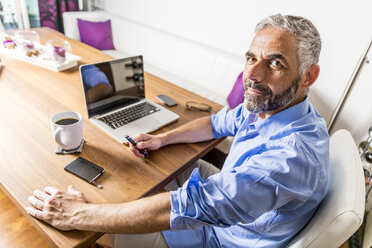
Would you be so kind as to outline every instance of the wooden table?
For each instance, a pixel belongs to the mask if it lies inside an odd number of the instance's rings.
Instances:
[[[61,232],[50,226],[29,216],[25,211],[26,206],[30,206],[26,199],[36,189],[43,189],[49,185],[66,190],[70,183],[84,193],[88,201],[92,203],[115,203],[131,201],[147,195],[155,193],[182,171],[217,145],[222,140],[216,140],[194,144],[181,144],[168,146],[156,151],[152,152],[150,158],[144,160],[134,156],[127,147],[119,143],[89,122],[87,115],[79,73],[77,67],[58,73],[6,56],[1,56],[3,66],[0,73],[0,184],[1,188],[42,235],[54,247],[85,247],[103,234],[81,231]],[[83,151],[80,155],[58,155],[54,153],[56,145],[51,133],[50,118],[54,113],[64,110],[73,110],[83,114],[84,138],[86,142]],[[155,94],[167,94],[176,100],[180,104],[170,109],[180,115],[180,119],[156,132],[159,133],[172,129],[199,117],[205,116],[210,113],[185,110],[185,102],[191,100],[207,103],[212,106],[214,111],[219,110],[221,106],[154,76],[145,73],[146,97],[156,102]],[[84,44],[67,38],[62,34],[48,28],[35,29],[40,35],[42,44],[51,39],[66,39],[72,44],[72,53],[82,57],[80,64],[92,63],[111,59],[111,57],[95,49]],[[81,156],[105,168],[105,173],[96,181],[105,188],[99,189],[64,171],[64,166],[78,157]]]

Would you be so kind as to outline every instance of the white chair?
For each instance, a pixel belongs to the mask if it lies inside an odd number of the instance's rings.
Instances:
[[[332,169],[332,182],[329,191],[310,221],[301,232],[299,232],[289,245],[290,248],[325,248],[340,247],[345,241],[349,239],[352,235],[362,224],[365,206],[365,187],[363,170],[358,151],[354,141],[350,133],[345,130],[339,130],[331,136],[330,143],[330,162]]]
[[[77,21],[78,17],[80,19],[89,21],[94,22],[101,22],[109,20],[110,18],[105,12],[99,11],[79,11],[75,12],[65,12],[64,11],[63,16],[64,33],[67,37],[80,41],[80,36]]]

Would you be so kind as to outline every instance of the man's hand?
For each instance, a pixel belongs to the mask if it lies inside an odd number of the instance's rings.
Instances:
[[[143,133],[137,135],[132,139],[137,143],[136,147],[140,149],[149,150],[156,150],[164,146],[177,143],[192,143],[210,140],[214,138],[211,122],[211,117],[207,116],[194,120],[168,132],[156,135],[143,134]],[[134,146],[130,144],[130,149],[135,155],[144,159],[144,155],[134,148]]]
[[[82,193],[74,189],[72,185],[70,185],[67,192],[61,191],[53,187],[46,187],[43,192],[39,190],[34,190],[33,195],[28,198],[29,203],[34,207],[27,207],[26,209],[27,213],[36,218],[44,221],[50,224],[59,229],[64,231],[76,229],[76,225],[79,220],[78,214],[82,206],[86,204],[86,200]]]
[[[156,150],[164,146],[164,135],[152,135],[140,133],[133,138],[137,145],[136,146],[137,148],[147,150],[145,151],[152,150]],[[135,155],[139,157],[144,158],[144,155],[139,152],[132,144],[128,144],[130,145],[130,149]]]

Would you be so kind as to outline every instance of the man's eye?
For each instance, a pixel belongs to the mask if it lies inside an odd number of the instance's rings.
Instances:
[[[276,60],[272,60],[271,63],[271,65],[277,68],[283,68],[283,66],[280,62]]]
[[[255,62],[255,59],[252,57],[247,57],[246,59],[247,63],[251,64]]]

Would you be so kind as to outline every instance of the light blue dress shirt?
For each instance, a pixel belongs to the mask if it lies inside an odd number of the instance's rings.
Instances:
[[[223,109],[211,118],[214,137],[235,136],[230,152],[226,159],[221,172],[210,177],[204,183],[196,168],[192,173],[188,181],[176,191],[171,191],[171,210],[170,231],[163,231],[168,247],[285,247],[297,232],[301,230],[313,215],[318,205],[327,193],[331,180],[331,175],[329,163],[329,138],[325,121],[306,98],[304,101],[264,120],[257,120],[257,116],[251,113],[241,104],[233,110]]]

